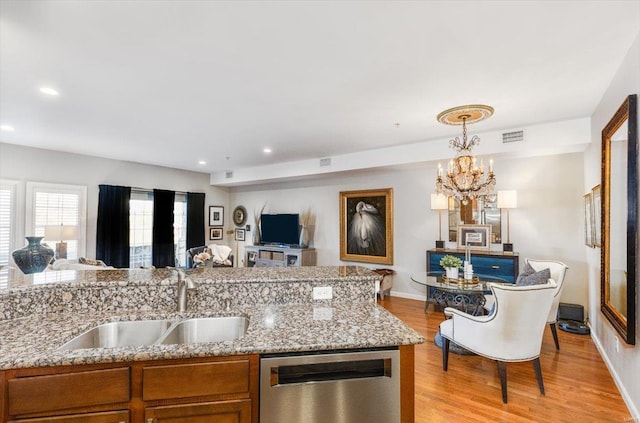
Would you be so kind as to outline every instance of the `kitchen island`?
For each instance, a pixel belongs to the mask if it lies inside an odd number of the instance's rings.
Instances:
[[[258,359],[266,354],[391,349],[400,350],[401,406],[402,422],[413,422],[413,345],[424,341],[422,337],[375,303],[375,283],[381,277],[366,268],[354,266],[277,268],[200,268],[186,274],[197,286],[187,291],[187,311],[177,313],[178,277],[176,270],[107,270],[48,272],[25,276],[16,270],[6,270],[5,286],[0,291],[0,383],[3,394],[0,400],[3,420],[23,418],[30,423],[60,416],[92,414],[99,421],[162,421],[162,416],[202,407],[206,410],[230,407],[239,421],[257,422],[259,414]],[[246,332],[237,339],[205,343],[165,344],[63,350],[59,347],[88,329],[108,322],[171,319],[242,316],[248,320]],[[91,372],[102,372],[99,377],[128,388],[105,398],[102,381],[96,388],[100,403],[54,404],[47,410],[22,405],[20,395],[40,387],[48,398],[63,383],[67,386],[80,386],[78,393],[91,392],[90,380],[96,380]],[[184,391],[198,384],[198,374],[210,379],[212,374],[228,375],[219,385],[208,383],[191,393]],[[313,287],[331,288],[331,299],[313,300]],[[101,420],[104,413],[126,413],[124,420]],[[179,374],[192,374],[184,387]],[[228,391],[239,380],[245,380],[247,384]],[[169,392],[172,385],[178,386],[179,393]]]

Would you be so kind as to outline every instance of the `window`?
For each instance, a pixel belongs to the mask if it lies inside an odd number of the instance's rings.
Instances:
[[[132,190],[130,202],[130,268],[147,267],[152,266],[153,198],[153,192],[150,191]],[[187,218],[186,195],[181,193],[176,193],[174,205],[174,242],[176,261],[176,265],[182,267],[186,266],[186,224]]]
[[[16,216],[16,193],[17,181],[2,180],[0,183],[0,264],[5,265],[9,264],[9,253],[18,247],[14,244],[16,236],[15,232],[17,227]]]
[[[67,243],[67,259],[76,259],[85,255],[86,211],[86,186],[67,185],[27,182],[27,199],[26,216],[27,222],[26,229],[27,235],[44,236],[45,226],[54,225],[77,226],[78,239],[63,240]],[[51,247],[55,249],[55,240],[48,240]]]
[[[152,265],[152,236],[153,214],[153,196],[152,192],[132,190],[130,200],[130,238],[129,242],[130,246],[130,268],[148,267]]]

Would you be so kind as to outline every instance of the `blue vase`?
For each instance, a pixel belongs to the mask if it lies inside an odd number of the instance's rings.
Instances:
[[[12,252],[13,260],[23,273],[28,274],[42,272],[48,265],[54,256],[54,251],[50,248],[41,244],[42,237],[33,237],[26,237],[28,245]]]

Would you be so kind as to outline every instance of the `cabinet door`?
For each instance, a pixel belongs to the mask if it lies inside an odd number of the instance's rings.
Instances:
[[[106,406],[130,402],[130,388],[129,367],[38,376],[13,378],[7,381],[8,391],[9,416],[18,416],[38,413],[55,414],[54,411],[70,410],[76,408]],[[108,408],[116,409],[116,405]]]
[[[145,423],[243,423],[251,423],[251,400],[247,399],[245,400],[236,400],[193,404],[150,407],[145,409]]]
[[[129,423],[129,415],[128,411],[115,411],[113,412],[94,413],[71,415],[52,417],[42,417],[38,418],[13,420],[9,423],[88,423]]]

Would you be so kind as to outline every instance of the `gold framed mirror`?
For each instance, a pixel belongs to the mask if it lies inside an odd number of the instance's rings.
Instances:
[[[502,243],[501,216],[500,210],[497,206],[497,195],[489,195],[491,196],[482,197],[471,200],[465,205],[459,200],[452,197],[448,197],[449,205],[448,215],[449,239],[450,242],[457,242],[457,234],[459,225],[470,224],[484,224],[491,225],[491,244]]]
[[[627,97],[602,132],[602,169],[601,192],[602,196],[601,225],[602,240],[601,251],[601,310],[627,344],[635,345],[636,332],[636,281],[638,277],[636,266],[638,190],[638,180],[637,157],[638,153],[637,112],[637,94]]]

